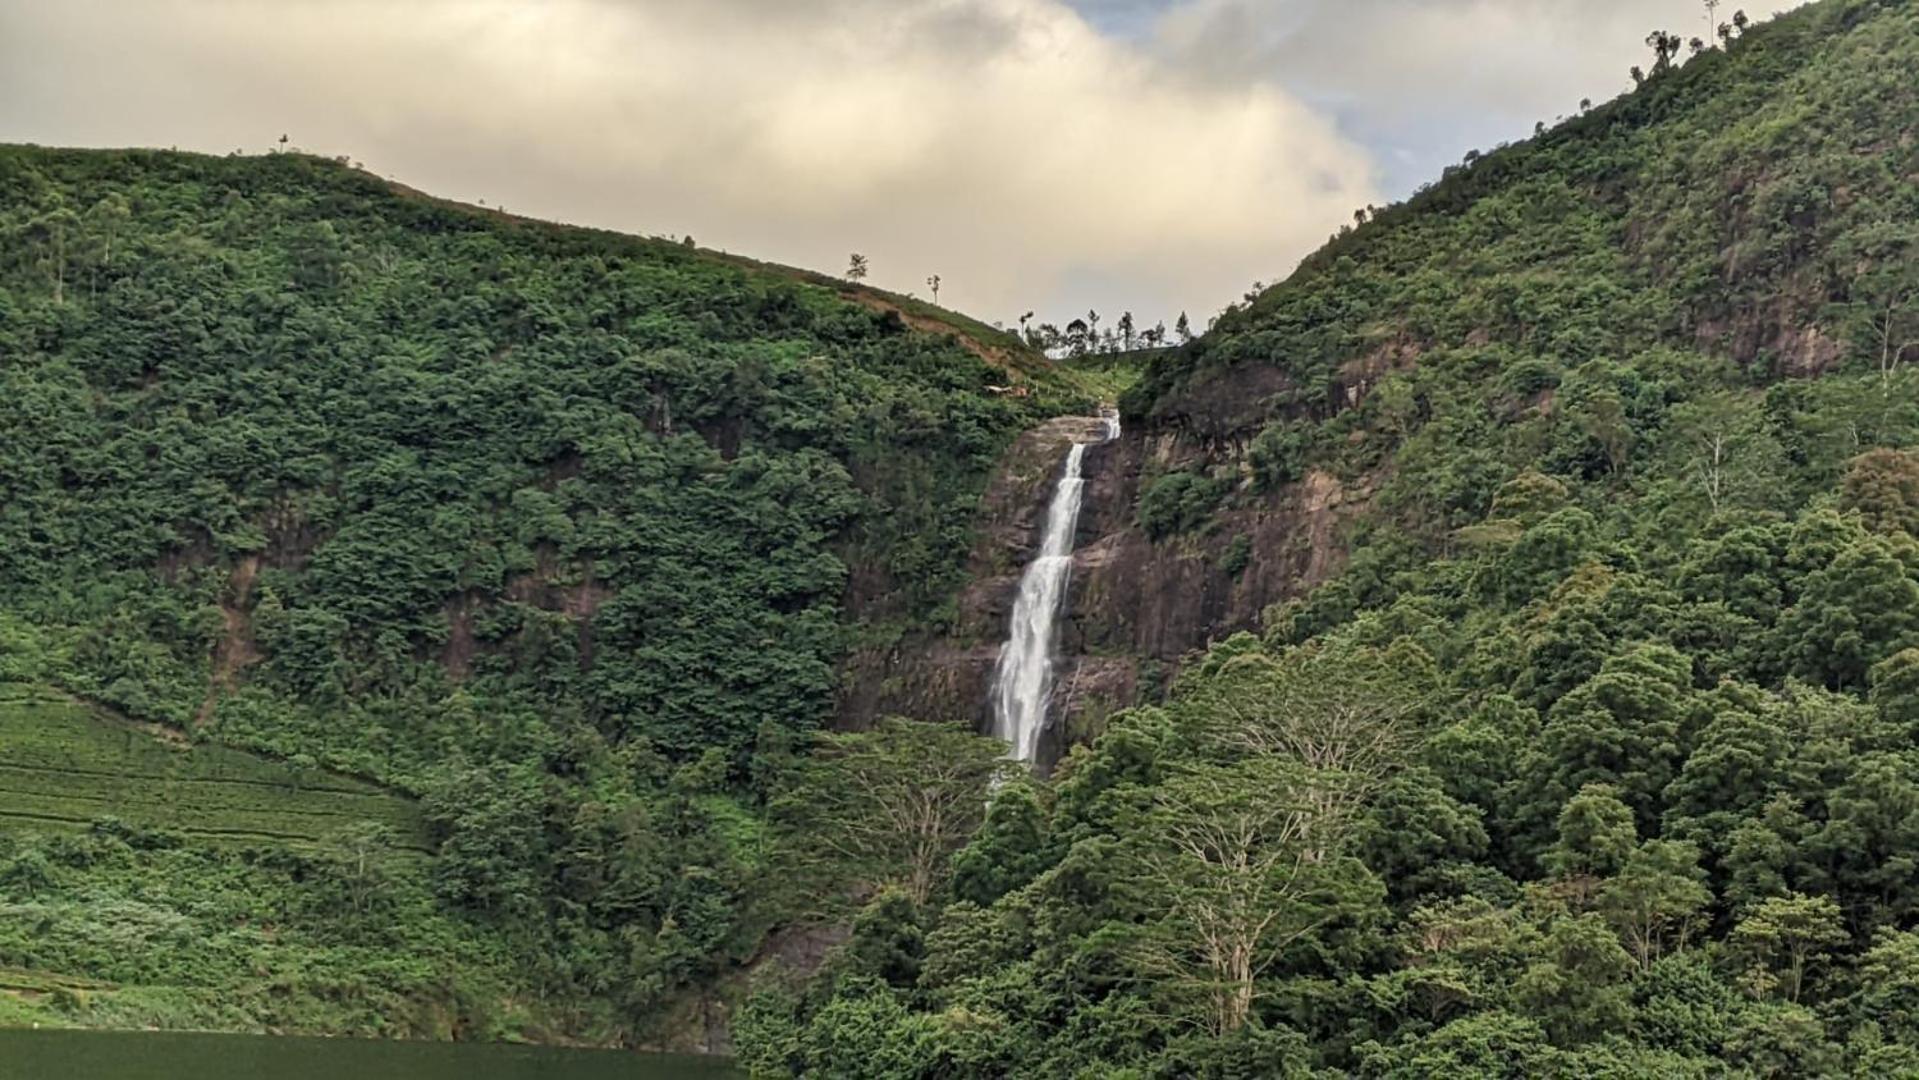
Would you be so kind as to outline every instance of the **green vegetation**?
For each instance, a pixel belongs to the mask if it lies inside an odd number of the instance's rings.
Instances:
[[[0,149],[0,684],[6,806],[58,819],[0,833],[0,1020],[636,1042],[687,1028],[674,1006],[767,955],[829,954],[816,976],[767,963],[735,1016],[743,1060],[759,1074],[833,1076],[1887,1076],[1919,1071],[1919,383],[1909,342],[1919,341],[1919,10],[1904,0],[1826,0],[1681,63],[1669,38],[1637,93],[1461,167],[1412,201],[1371,216],[1123,390],[1128,422],[1194,452],[1143,487],[1136,520],[1158,539],[1213,527],[1221,508],[1289,497],[1307,477],[1367,493],[1336,576],[1185,664],[1162,697],[1120,714],[1044,782],[1008,776],[996,743],[906,721],[823,735],[847,643],[943,625],[988,467],[1018,429],[1119,383],[1046,364],[1011,338],[897,297],[671,245],[555,228],[430,202],[328,162]],[[174,733],[181,750],[83,713],[49,686]],[[1089,313],[1067,340],[1135,342]],[[1249,543],[1227,546],[1218,573],[1247,571]]]
[[[1136,349],[1131,351],[1091,354],[1075,357],[1069,356],[1060,362],[1061,369],[1070,374],[1085,388],[1103,402],[1114,402],[1142,376],[1153,353],[1144,350]]]
[[[525,946],[511,931],[465,918],[438,899],[424,859],[392,851],[375,831],[346,829],[323,846],[272,841],[206,843],[198,836],[102,821],[85,831],[0,832],[0,956],[0,1013],[8,1023],[126,1028],[267,1030],[375,1037],[609,1039],[619,1036],[618,1016],[610,1007],[580,1012],[566,1002],[523,999]]]
[[[414,803],[360,780],[274,762],[207,743],[188,749],[130,725],[109,721],[70,699],[0,683],[0,744],[7,751],[0,765],[0,822],[19,829],[40,825],[79,827],[101,819],[117,819],[142,828],[167,829],[198,838],[236,843],[323,843],[349,826],[371,824],[388,830],[391,845],[426,851],[424,823]]]
[[[1140,494],[1137,515],[1138,524],[1155,540],[1198,528],[1208,523],[1221,500],[1232,487],[1231,481],[1187,471],[1173,471],[1156,477],[1144,486]]]
[[[1786,16],[1651,80],[1638,92],[1593,109],[1528,141],[1469,159],[1406,203],[1379,212],[1311,256],[1289,282],[1225,311],[1206,338],[1154,367],[1126,401],[1130,414],[1180,422],[1185,392],[1244,365],[1277,364],[1292,390],[1262,403],[1274,420],[1327,419],[1349,388],[1368,380],[1379,385],[1330,434],[1369,433],[1368,444],[1348,454],[1376,461],[1436,411],[1453,425],[1499,426],[1595,359],[1643,369],[1659,345],[1741,362],[1744,385],[1848,362],[1876,371],[1895,366],[1919,319],[1914,283],[1910,150],[1902,140],[1918,91],[1897,73],[1911,46],[1902,4],[1824,3]],[[1436,402],[1429,381],[1440,368],[1471,397]],[[1210,419],[1258,423],[1240,409]]]
[[[56,688],[193,744],[183,753],[10,689],[0,710],[9,816],[0,865],[0,965],[121,984],[116,1009],[68,1010],[74,1022],[643,1041],[691,987],[709,985],[752,956],[790,910],[764,841],[780,766],[833,711],[841,655],[859,636],[936,630],[962,577],[973,507],[1002,448],[1040,417],[1092,408],[1092,394],[1012,337],[900,298],[667,242],[570,229],[437,202],[327,160],[0,148],[0,683]],[[394,847],[429,847],[431,859],[387,859]],[[339,885],[339,865],[383,868]]]
[[[877,898],[821,979],[764,988],[742,1021],[746,1061],[763,1076],[1889,1076],[1919,1073],[1919,874],[1919,383],[1906,342],[1919,340],[1919,83],[1919,7],[1885,0],[1825,0],[1679,64],[1669,40],[1639,92],[1457,169],[1436,186],[1339,237],[1287,282],[1226,313],[1205,338],[1157,362],[1123,399],[1130,426],[1208,457],[1142,487],[1137,520],[1157,535],[1205,527],[1219,508],[1287,498],[1307,475],[1375,495],[1351,524],[1343,572],[1186,665],[1163,700],[1123,713],[1043,785],[1005,787],[927,905]],[[1197,498],[1209,475],[1248,479]]]

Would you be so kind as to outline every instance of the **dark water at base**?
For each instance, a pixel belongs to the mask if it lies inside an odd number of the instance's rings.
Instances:
[[[709,1058],[500,1045],[427,1043],[179,1033],[0,1030],[0,1080],[738,1080],[743,1074],[726,1062]]]

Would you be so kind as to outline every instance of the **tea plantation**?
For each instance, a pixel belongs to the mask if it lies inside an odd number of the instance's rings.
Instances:
[[[370,821],[387,827],[399,847],[429,851],[420,814],[412,801],[356,779],[212,745],[190,746],[104,715],[57,692],[34,687],[0,684],[0,825],[82,827],[104,818],[231,843],[323,843],[351,824]]]

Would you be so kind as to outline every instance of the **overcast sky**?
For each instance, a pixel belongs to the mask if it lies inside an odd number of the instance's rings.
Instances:
[[[1188,310],[1199,323],[1257,280],[1276,281],[1361,205],[1401,197],[1452,161],[1622,90],[1652,28],[1705,35],[1704,6],[1688,0],[0,0],[0,142],[262,151],[284,132],[302,149],[350,156],[419,189],[527,214],[648,234],[693,235],[700,244],[837,273],[853,250],[869,255],[875,284],[925,295],[928,274],[943,276],[942,302],[992,321],[1133,309],[1146,322]],[[1796,4],[1787,0],[1726,0],[1758,18]]]

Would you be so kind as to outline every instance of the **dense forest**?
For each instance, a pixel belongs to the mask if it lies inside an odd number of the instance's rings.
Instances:
[[[62,693],[179,741],[259,752],[307,771],[318,788],[333,769],[415,799],[431,848],[348,821],[332,832],[289,826],[216,843],[127,806],[114,820],[52,829],[44,767],[90,778],[102,767],[83,737],[7,745],[0,806],[0,831],[0,974],[0,1011],[33,1007],[65,1022],[638,1042],[656,1038],[682,987],[705,984],[756,954],[768,929],[790,918],[768,817],[775,782],[833,712],[839,660],[851,646],[939,626],[963,568],[973,507],[1001,450],[1040,417],[1092,408],[1091,397],[1011,337],[911,301],[670,243],[569,229],[436,202],[336,162],[290,153],[226,159],[164,152],[74,152],[0,147],[0,681],[42,691],[0,694],[0,712]]]
[[[1636,92],[1463,164],[1404,204],[1365,215],[1280,285],[1229,309],[1201,339],[1159,358],[1122,399],[1132,437],[1205,447],[1206,461],[1147,485],[1137,518],[1163,544],[1218,527],[1219,516],[1301,485],[1364,493],[1331,579],[1186,663],[1165,698],[1122,713],[1043,782],[1006,784],[934,887],[880,891],[822,978],[765,983],[740,1024],[746,1061],[764,1076],[1909,1076],[1919,1072],[1919,283],[1919,7],[1903,0],[1825,0],[1682,57],[1666,37]]]

